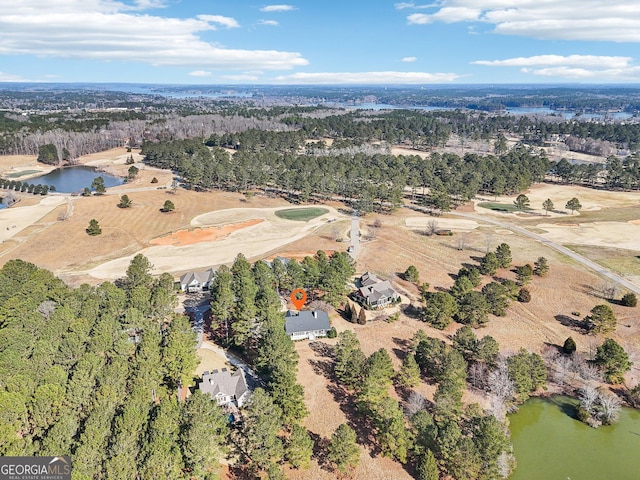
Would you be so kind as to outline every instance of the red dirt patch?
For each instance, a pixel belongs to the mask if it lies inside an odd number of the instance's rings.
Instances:
[[[150,240],[150,244],[154,245],[183,246],[203,242],[208,242],[222,239],[226,237],[230,234],[238,230],[258,224],[264,221],[263,219],[252,219],[241,223],[225,225],[220,227],[213,227],[201,228],[193,230],[180,230],[169,235]]]

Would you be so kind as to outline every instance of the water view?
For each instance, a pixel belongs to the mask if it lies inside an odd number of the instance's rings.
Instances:
[[[123,184],[124,180],[122,178],[107,174],[103,172],[98,172],[94,167],[78,166],[73,167],[59,168],[45,175],[28,180],[30,183],[54,186],[57,192],[68,193],[81,192],[86,187],[90,187],[94,179],[99,176],[103,178],[105,187],[111,187]]]
[[[619,423],[594,429],[571,417],[576,401],[567,397],[555,397],[549,400],[533,399],[522,406],[517,413],[510,417],[510,427],[517,464],[517,468],[509,480],[601,480],[605,479],[628,480],[640,478],[640,411],[626,408],[621,411]]]

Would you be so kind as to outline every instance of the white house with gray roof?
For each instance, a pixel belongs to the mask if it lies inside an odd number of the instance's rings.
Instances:
[[[204,271],[194,271],[183,274],[180,278],[180,286],[182,292],[190,292],[188,293],[201,292],[209,288],[215,276],[215,272],[212,268]]]
[[[369,272],[365,272],[356,284],[360,286],[356,294],[360,302],[372,308],[382,308],[396,301],[400,298],[398,294],[392,287],[388,280],[381,280],[375,275]]]
[[[212,400],[216,400],[219,406],[234,405],[241,408],[247,400],[250,393],[243,370],[239,368],[233,373],[229,372],[226,368],[222,368],[221,371],[215,370],[211,372],[205,371],[199,386],[200,391],[211,396]]]
[[[285,330],[292,340],[301,340],[306,339],[313,340],[318,337],[325,337],[331,328],[328,313],[318,310],[308,311],[310,310],[295,311],[289,310],[285,315]]]

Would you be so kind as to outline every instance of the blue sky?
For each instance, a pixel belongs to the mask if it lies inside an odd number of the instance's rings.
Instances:
[[[374,0],[301,0],[290,3],[261,3],[257,0],[0,0],[0,81],[175,83],[180,84],[425,84],[512,83],[636,83],[640,81],[640,2],[635,0],[443,0],[421,3]]]

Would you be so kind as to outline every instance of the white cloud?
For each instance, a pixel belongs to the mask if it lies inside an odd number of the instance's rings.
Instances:
[[[417,59],[417,57],[413,56],[407,56],[409,57],[404,57],[400,60],[403,62],[408,62],[406,63],[415,62]]]
[[[441,0],[435,5],[431,5],[432,13],[415,13],[407,16],[408,24],[427,24],[435,22],[480,22],[493,25],[496,33],[526,36],[545,39],[582,40],[628,42],[640,42],[640,8],[635,0],[566,0],[560,1],[552,0],[475,0]]]
[[[472,64],[496,67],[518,67],[522,73],[546,77],[556,77],[566,79],[600,81],[640,81],[640,67],[631,65],[633,58],[629,57],[615,56],[575,55],[564,56],[558,55],[540,55],[529,57],[519,57],[500,60],[480,60],[472,62]]]
[[[228,28],[237,28],[240,26],[234,18],[217,15],[198,15],[197,18],[206,22],[219,24]]]
[[[274,20],[261,20],[257,23],[260,25],[271,26],[278,26],[279,24],[279,22]]]
[[[0,82],[21,82],[28,81],[17,75],[16,75],[0,71]]]
[[[296,7],[292,6],[293,5],[282,4],[278,4],[276,5],[270,5],[260,8],[260,11],[265,12],[280,12],[296,10]]]
[[[200,33],[215,30],[217,25],[229,27],[238,26],[234,19],[217,15],[205,15],[193,18],[175,18],[131,13],[127,5],[113,0],[62,0],[54,2],[47,0],[22,0],[18,2],[0,1],[0,55],[30,55],[111,61],[128,61],[159,65],[194,67],[201,69],[231,69],[244,70],[251,69],[282,70],[307,65],[308,61],[299,53],[286,51],[233,49],[204,41],[199,37]]]
[[[401,2],[394,4],[394,6],[397,10],[412,9],[424,9],[436,6],[437,5],[432,4],[416,5],[415,3],[411,2]]]
[[[276,77],[275,80],[281,83],[298,84],[359,84],[363,85],[374,84],[410,84],[441,83],[453,81],[460,76],[452,73],[397,72],[393,71],[382,71],[380,72],[334,72],[312,73],[297,73],[290,75],[284,75]]]
[[[555,55],[541,55],[529,57],[519,57],[501,60],[479,60],[470,63],[475,64],[489,66],[524,67],[547,66],[567,66],[609,68],[616,68],[627,67],[632,59],[631,57],[609,56],[581,55],[571,55],[567,56]]]
[[[197,70],[189,73],[190,76],[199,77],[207,77],[212,75],[212,72],[203,70]]]

